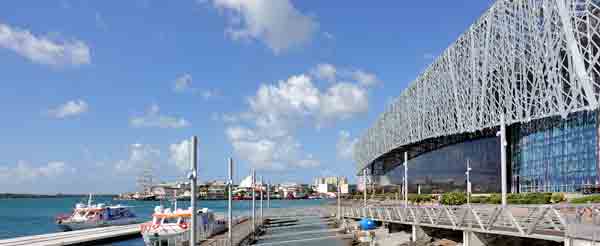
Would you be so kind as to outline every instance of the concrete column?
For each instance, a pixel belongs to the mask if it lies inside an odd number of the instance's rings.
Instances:
[[[463,246],[484,246],[487,244],[483,241],[482,241],[478,234],[479,233],[477,233],[470,231],[463,231]]]
[[[415,242],[419,240],[429,240],[431,239],[421,227],[422,226],[412,225],[412,234],[411,238],[412,242]]]

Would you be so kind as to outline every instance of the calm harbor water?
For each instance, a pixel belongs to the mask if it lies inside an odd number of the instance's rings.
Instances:
[[[0,199],[0,239],[39,234],[58,232],[58,229],[54,223],[54,217],[58,214],[70,213],[76,202],[85,202],[88,197],[71,197],[67,198],[18,199]],[[141,218],[145,220],[149,220],[155,206],[160,205],[160,201],[113,201],[111,197],[94,197],[94,203],[119,204],[133,206],[133,211]],[[272,200],[271,204],[273,208],[316,206],[324,204],[327,200]],[[199,201],[199,206],[208,208],[217,212],[226,213],[227,207],[227,201]],[[241,215],[249,215],[250,201],[234,201],[234,214]],[[143,242],[141,238],[124,241],[111,243],[108,245],[129,246],[142,246]],[[188,207],[189,203],[180,201],[178,203],[178,207]],[[171,203],[163,204],[170,207]],[[266,207],[266,200],[264,203]]]

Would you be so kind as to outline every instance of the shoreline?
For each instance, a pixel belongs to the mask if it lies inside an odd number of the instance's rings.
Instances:
[[[50,198],[61,198],[78,197],[82,197],[89,196],[89,194],[32,194],[10,193],[0,193],[0,200],[5,199],[29,199]],[[115,197],[118,195],[110,194],[99,194],[93,196],[100,197]]]

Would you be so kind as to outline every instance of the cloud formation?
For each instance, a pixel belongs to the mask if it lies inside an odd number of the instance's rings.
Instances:
[[[137,128],[183,128],[188,127],[191,125],[188,121],[183,118],[179,118],[160,114],[160,109],[158,105],[154,104],[150,106],[150,107],[144,115],[136,116],[130,118],[130,126]]]
[[[65,103],[56,107],[56,108],[48,110],[48,114],[52,117],[55,118],[60,119],[77,116],[86,112],[88,112],[89,108],[88,104],[84,101],[80,99],[76,100],[72,100]]]
[[[84,41],[76,40],[59,40],[44,36],[36,36],[27,30],[9,26],[5,24],[0,24],[0,47],[11,50],[35,63],[57,66],[64,65],[71,65],[76,66],[91,63],[91,58],[90,49]]]
[[[295,129],[307,125],[313,125],[318,128],[340,120],[349,119],[368,110],[368,85],[372,85],[375,76],[365,72],[362,74],[368,74],[367,79],[355,77],[349,70],[342,69],[343,73],[338,74],[339,69],[330,64],[321,64],[305,73],[291,76],[285,80],[269,84],[261,84],[255,94],[248,98],[249,109],[228,122],[230,125],[225,132],[236,154],[256,168],[280,170],[291,168],[309,168],[321,165],[313,156],[304,152],[302,146],[294,136]],[[345,159],[349,154],[348,145],[355,140],[343,139],[342,146],[347,151],[342,154]],[[328,87],[324,89],[318,88],[314,82],[319,80],[326,80]]]
[[[0,166],[0,183],[13,183],[34,182],[38,179],[44,178],[45,179],[51,179],[59,177],[69,170],[75,170],[70,168],[63,162],[59,161],[55,161],[49,162],[45,165],[35,167],[31,165],[25,161],[20,160],[15,167]]]
[[[128,159],[123,160],[119,160],[115,163],[114,167],[117,172],[122,173],[141,172],[142,169],[146,167],[152,167],[157,165],[156,161],[159,160],[160,155],[160,151],[156,148],[150,145],[137,143],[129,145],[129,155]]]
[[[349,132],[343,130],[338,133],[340,134],[339,135],[338,140],[336,146],[337,153],[337,157],[340,159],[345,159],[349,160],[352,159],[353,152],[355,146],[358,141],[358,138],[351,138]]]
[[[336,74],[337,70],[333,65],[325,63],[321,64],[318,64],[314,70],[313,68],[312,74],[318,78],[319,79],[321,79],[333,82],[336,78]]]
[[[184,140],[179,143],[171,144],[170,144],[169,148],[170,154],[169,161],[173,164],[181,171],[185,171],[189,169],[190,165],[190,144],[191,144],[190,140]]]
[[[229,18],[229,26],[226,30],[226,34],[233,40],[258,40],[264,42],[275,54],[279,54],[283,51],[295,46],[299,46],[310,41],[312,37],[319,25],[313,17],[304,14],[294,7],[290,0],[280,0],[276,1],[260,0],[213,0],[213,6],[227,13]]]
[[[174,80],[173,85],[173,91],[177,93],[186,93],[199,94],[203,99],[207,100],[216,97],[220,93],[216,90],[204,90],[197,88],[196,88],[192,85],[193,79],[193,78],[190,74],[186,73],[185,73]]]

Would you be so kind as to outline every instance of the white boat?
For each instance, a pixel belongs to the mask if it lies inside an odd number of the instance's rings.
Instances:
[[[190,226],[191,216],[191,207],[185,210],[177,208],[173,210],[160,206],[156,206],[153,216],[152,221],[145,223],[141,225],[141,231],[145,244],[149,246],[174,246],[189,245],[190,235],[191,230]],[[227,228],[226,221],[224,218],[217,218],[214,212],[206,208],[202,208],[197,211],[197,220],[195,233],[196,237],[199,241],[207,239],[214,235],[224,232]],[[240,222],[239,219],[233,223],[236,224]]]
[[[87,205],[82,203],[76,204],[72,214],[68,215],[56,216],[56,223],[60,229],[67,231],[85,229],[108,226],[123,225],[136,223],[139,221],[135,214],[131,211],[129,206],[115,205],[117,206],[108,206],[102,203],[96,204],[92,204],[92,196],[90,195]]]

